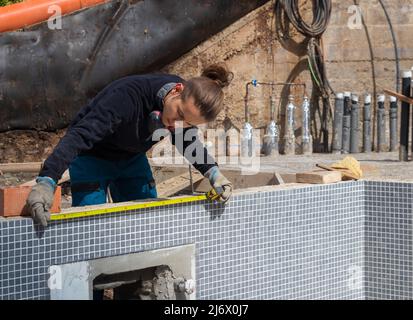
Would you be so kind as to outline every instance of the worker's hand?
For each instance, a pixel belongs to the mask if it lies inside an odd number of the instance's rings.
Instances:
[[[224,203],[226,203],[230,198],[232,194],[233,187],[231,182],[222,174],[217,166],[215,166],[206,172],[204,176],[209,179],[211,185],[219,196],[218,200]]]
[[[47,221],[50,221],[50,213],[49,211],[52,205],[54,197],[54,193],[56,188],[56,184],[52,178],[46,177],[38,177],[36,181],[37,183],[32,189],[27,200],[27,204],[32,217],[34,221],[40,223],[43,227],[47,227]]]

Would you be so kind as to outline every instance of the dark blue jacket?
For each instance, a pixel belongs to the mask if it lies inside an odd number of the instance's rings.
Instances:
[[[57,181],[75,158],[79,155],[90,155],[110,160],[126,159],[134,156],[139,153],[146,153],[156,142],[152,141],[148,118],[150,113],[155,110],[162,111],[163,107],[162,99],[168,91],[171,83],[185,83],[183,79],[174,75],[158,74],[131,76],[115,81],[102,90],[95,98],[82,108],[70,125],[65,135],[45,162],[39,176],[48,176]],[[194,148],[194,150],[202,150],[204,159],[203,163],[192,163],[196,169],[203,174],[216,164],[202,145],[201,148]],[[180,153],[184,154],[185,149],[193,143],[201,144],[197,138],[190,141],[176,144]],[[178,135],[185,134],[185,130],[178,133],[172,133],[172,143],[175,144],[175,140],[182,138]]]

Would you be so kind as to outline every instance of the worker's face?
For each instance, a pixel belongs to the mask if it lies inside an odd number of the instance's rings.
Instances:
[[[197,126],[203,124],[207,122],[202,116],[198,107],[194,103],[194,99],[191,97],[185,101],[181,98],[181,94],[183,90],[183,84],[178,84],[166,97],[164,101],[164,107],[162,115],[162,121],[165,126],[172,129],[178,126],[188,127]]]

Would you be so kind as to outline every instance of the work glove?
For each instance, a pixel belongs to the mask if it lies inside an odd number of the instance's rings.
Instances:
[[[56,182],[52,178],[48,177],[38,177],[36,180],[37,183],[32,189],[27,200],[27,204],[29,208],[30,213],[34,221],[40,223],[43,227],[47,227],[47,221],[50,221],[50,213],[49,211],[53,203],[55,188],[56,190]]]
[[[217,200],[221,202],[225,203],[228,201],[232,194],[233,187],[231,182],[222,174],[217,166],[214,166],[205,173],[204,176],[205,177],[209,179],[211,185],[215,191],[218,196],[219,196]]]

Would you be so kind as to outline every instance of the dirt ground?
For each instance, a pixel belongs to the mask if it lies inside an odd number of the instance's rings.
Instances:
[[[55,132],[49,132],[25,130],[18,130],[0,133],[0,163],[31,162],[37,162],[45,160],[64,134],[66,130],[62,130]]]

